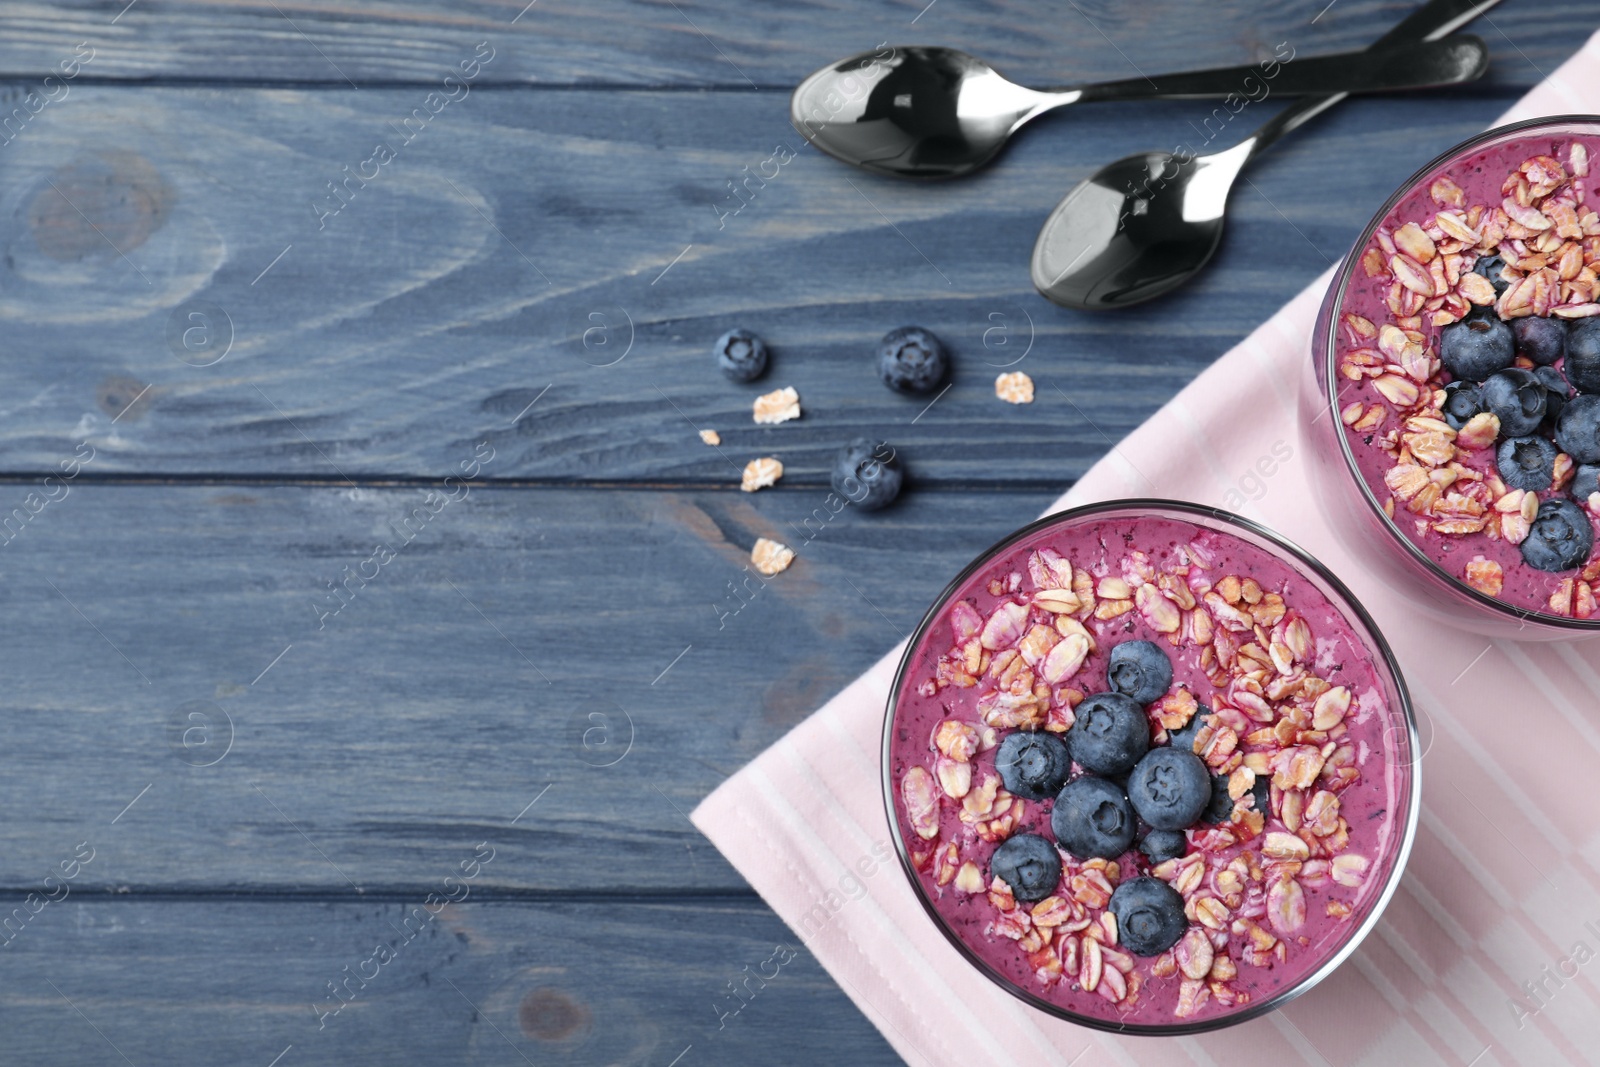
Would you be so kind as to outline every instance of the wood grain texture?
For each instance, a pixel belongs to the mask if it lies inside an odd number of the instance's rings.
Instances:
[[[1199,103],[1090,108],[1027,132],[999,166],[971,181],[931,187],[871,179],[805,149],[732,214],[728,181],[759,169],[779,144],[797,146],[778,93],[472,93],[435,115],[407,144],[397,124],[427,99],[418,89],[351,92],[78,88],[0,150],[0,317],[8,357],[0,363],[0,471],[48,471],[87,437],[99,450],[93,473],[442,477],[483,438],[500,450],[493,477],[730,484],[751,455],[778,454],[795,480],[822,485],[834,451],[856,435],[885,436],[904,451],[925,483],[1067,482],[1338,257],[1385,194],[1428,158],[1493,120],[1509,96],[1430,96],[1349,102],[1261,160],[1236,191],[1222,254],[1193,286],[1134,313],[1095,316],[1053,307],[1032,292],[1026,265],[1039,224],[1062,193],[1101,163],[1150,146],[1196,143],[1209,110]],[[956,351],[954,387],[935,404],[890,393],[875,379],[873,349],[886,330],[911,322],[936,330]],[[774,366],[764,383],[736,387],[714,370],[711,341],[736,324],[755,329],[774,346]],[[752,397],[785,384],[799,389],[805,417],[776,428],[751,423]],[[998,402],[991,383],[1007,363],[1035,377],[1039,399],[1025,408]],[[192,352],[173,341],[210,306],[231,320],[232,346],[194,326]],[[371,182],[345,178],[383,142],[398,151]],[[701,426],[722,432],[726,457],[699,444]],[[1255,118],[1246,109],[1216,143],[1240,137]]]
[[[687,810],[906,635],[939,590],[973,556],[1045,507],[1050,494],[914,494],[884,513],[830,515],[821,491],[742,495],[620,491],[471,489],[433,514],[426,490],[67,486],[0,549],[7,631],[0,644],[9,726],[1,787],[0,886],[32,887],[72,844],[89,837],[100,852],[87,881],[148,891],[324,892],[410,887],[488,834],[504,846],[484,884],[506,891],[735,890],[745,884],[687,821]],[[800,560],[764,585],[746,564],[758,535],[795,545]],[[5,486],[1,503],[23,505],[25,487]],[[854,754],[873,775],[872,754]]]
[[[85,40],[97,49],[90,73],[103,77],[321,82],[341,87],[399,80],[415,82],[446,71],[483,39],[493,40],[509,57],[489,77],[510,83],[787,88],[828,61],[871,49],[880,42],[956,44],[987,59],[1015,78],[1050,84],[1231,65],[1266,56],[1283,40],[1305,54],[1361,48],[1418,5],[1400,0],[1298,0],[1274,5],[1233,0],[1197,5],[1179,0],[1155,0],[1134,4],[1082,0],[1066,6],[1035,0],[899,0],[870,4],[812,0],[783,4],[731,4],[710,0],[536,0],[495,0],[352,3],[295,2],[228,4],[210,0],[93,0],[62,4],[30,0],[8,4],[0,15],[0,70],[43,73]],[[1473,28],[1494,49],[1493,83],[1522,86],[1538,80],[1596,27],[1593,7],[1578,0],[1508,0]]]
[[[479,903],[474,895],[428,919],[423,887],[456,873],[456,858],[472,861],[475,843],[467,843],[436,871],[419,871],[419,891],[405,899],[280,902],[127,899],[74,890],[15,930],[1,960],[7,1062],[34,1064],[231,1064],[286,1067],[390,1067],[395,1064],[560,1065],[666,1064],[689,1049],[679,1066],[713,1063],[845,1063],[869,1067],[901,1061],[785,926],[754,898],[651,902]],[[327,983],[346,983],[339,1013]],[[450,893],[470,892],[472,883],[456,881]],[[505,855],[498,849],[485,877]]]

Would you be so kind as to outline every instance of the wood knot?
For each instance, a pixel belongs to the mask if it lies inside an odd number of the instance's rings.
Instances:
[[[142,244],[169,218],[176,193],[148,161],[133,152],[115,151],[78,159],[55,170],[36,191],[27,209],[27,223],[40,252],[57,261],[77,261],[89,258],[119,258]]]
[[[96,389],[96,402],[100,409],[115,420],[131,422],[141,419],[150,405],[151,398],[148,385],[128,376],[112,375],[103,380]]]
[[[591,1019],[591,1013],[587,1007],[563,991],[550,987],[532,990],[522,1000],[518,1011],[519,1024],[523,1033],[530,1037],[547,1041],[561,1041],[587,1029]]]

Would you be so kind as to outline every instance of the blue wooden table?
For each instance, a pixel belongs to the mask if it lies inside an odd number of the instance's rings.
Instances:
[[[724,1013],[728,987],[796,939],[686,819],[697,801],[891,646],[962,563],[1037,512],[1111,445],[1340,255],[1386,192],[1435,153],[1485,125],[1600,24],[1594,3],[1509,0],[1474,28],[1494,52],[1488,80],[1457,92],[1348,101],[1251,168],[1217,263],[1199,282],[1158,305],[1104,318],[1060,311],[1032,294],[1026,263],[1039,222],[1076,179],[1131,150],[1194,143],[1212,110],[1201,102],[1084,108],[1029,130],[994,169],[964,183],[916,187],[865,177],[807,150],[785,120],[788,88],[821,63],[885,43],[955,43],[1036,85],[1252,61],[1288,41],[1300,55],[1363,46],[1410,6],[1372,0],[1280,4],[982,0],[744,5],[711,0],[393,0],[381,3],[16,2],[0,5],[0,552],[4,709],[0,1042],[6,1062],[36,1064],[891,1063],[890,1047],[803,950],[734,1017]],[[838,446],[867,433],[893,441],[912,478],[900,505],[807,530]],[[877,384],[870,359],[877,337],[908,322],[935,329],[957,352],[954,385],[930,410]],[[732,386],[713,369],[711,340],[734,325],[757,330],[775,349],[774,370],[760,386]],[[759,536],[801,545],[800,560],[754,596],[734,594]],[[799,389],[805,417],[775,428],[750,422],[752,396],[783,384]],[[1039,387],[1031,407],[997,402],[991,379],[1016,359]],[[760,454],[783,460],[784,480],[754,496],[738,492],[740,467]]]

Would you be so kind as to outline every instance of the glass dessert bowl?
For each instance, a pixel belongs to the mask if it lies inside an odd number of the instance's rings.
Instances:
[[[1132,500],[1087,506],[1041,519],[1009,537],[971,563],[941,595],[910,640],[891,693],[883,745],[885,803],[902,864],[930,919],[982,974],[1039,1010],[1092,1027],[1127,1033],[1174,1035],[1220,1028],[1269,1011],[1312,987],[1348,957],[1376,922],[1401,877],[1417,821],[1417,742],[1406,685],[1380,633],[1343,585],[1312,558],[1260,526],[1216,509],[1170,501]]]
[[[1380,209],[1337,271],[1321,307],[1300,392],[1301,430],[1325,512],[1345,541],[1424,607],[1467,629],[1519,639],[1563,639],[1600,634],[1600,537],[1600,276],[1600,199],[1590,198],[1590,157],[1600,160],[1600,116],[1568,116],[1507,125],[1465,142],[1424,166]]]

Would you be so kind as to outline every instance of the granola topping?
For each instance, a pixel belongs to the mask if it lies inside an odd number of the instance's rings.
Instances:
[[[1467,587],[1518,608],[1583,619],[1593,612],[1594,582],[1586,573],[1600,558],[1600,546],[1569,570],[1540,570],[1531,565],[1539,504],[1558,500],[1578,507],[1594,526],[1600,511],[1569,491],[1580,463],[1560,449],[1554,416],[1531,430],[1486,408],[1446,410],[1453,390],[1477,385],[1455,381],[1441,356],[1450,331],[1482,328],[1462,320],[1497,319],[1511,326],[1535,316],[1577,322],[1600,314],[1600,206],[1588,199],[1590,144],[1558,131],[1530,136],[1454,160],[1433,179],[1404,195],[1361,252],[1339,313],[1335,358],[1340,388],[1335,408],[1364,478],[1398,530]],[[1509,440],[1529,436],[1556,443],[1548,479],[1526,490],[1506,484],[1523,478],[1501,470]],[[1511,370],[1537,373],[1553,404],[1566,403],[1573,394],[1559,346],[1546,355],[1525,346],[1518,333]]]
[[[1393,733],[1378,667],[1338,610],[1281,562],[1225,535],[1163,518],[1047,531],[992,562],[946,605],[919,645],[906,683],[922,700],[896,709],[896,720],[924,723],[894,748],[892,763],[901,826],[926,893],[959,937],[1018,985],[1063,1007],[1104,1018],[1187,1019],[1220,1015],[1269,995],[1315,968],[1370,906],[1392,839],[1384,815],[1395,802],[1385,768]],[[1025,832],[1052,841],[1053,795],[1036,802],[1010,793],[995,763],[1000,744],[1014,731],[1041,731],[1071,741],[1080,702],[1111,687],[1107,672],[1111,649],[1127,640],[1151,641],[1168,652],[1173,665],[1172,685],[1144,708],[1153,747],[1183,735],[1225,792],[1233,810],[1218,822],[1199,821],[1184,832],[1183,854],[1157,862],[1135,847],[1113,858],[1074,855],[1058,843],[1061,878],[1041,899],[1022,901],[988,863],[998,844]],[[1140,876],[1160,879],[1181,897],[1185,931],[1167,951],[1140,957],[1123,942],[1111,904],[1118,887]],[[1421,239],[1406,235],[1412,258],[1428,254]]]

